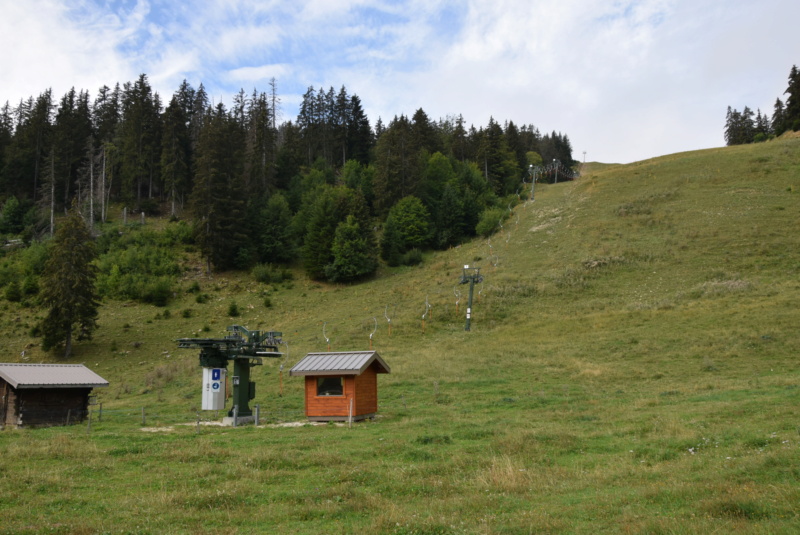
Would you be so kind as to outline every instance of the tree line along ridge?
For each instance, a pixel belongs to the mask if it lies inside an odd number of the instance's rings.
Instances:
[[[296,119],[280,122],[280,98],[273,78],[267,92],[238,93],[228,108],[222,102],[213,106],[202,84],[195,89],[185,80],[165,104],[144,73],[132,82],[101,87],[93,100],[87,91],[71,89],[57,101],[49,89],[12,107],[8,102],[0,109],[0,235],[21,237],[28,242],[54,233],[55,214],[65,212],[74,204],[92,228],[107,221],[110,205],[189,222],[192,241],[206,259],[209,270],[246,269],[263,262],[301,262],[311,276],[319,280],[352,281],[373,274],[381,257],[390,264],[416,261],[419,249],[448,247],[477,234],[482,216],[507,204],[504,198],[517,192],[527,177],[529,166],[556,160],[567,166],[575,165],[568,136],[557,132],[542,135],[534,125],[501,124],[491,118],[486,126],[468,126],[462,115],[433,120],[420,108],[412,115],[370,122],[357,95],[350,95],[343,85],[339,91],[309,88],[303,96]]]
[[[788,95],[785,103],[778,97],[775,102],[772,117],[758,109],[755,114],[749,106],[745,106],[741,112],[728,105],[724,133],[725,140],[727,146],[758,142],[762,142],[774,137],[782,135],[785,131],[800,131],[800,74],[796,65],[791,68],[788,79],[788,86],[784,94]]]

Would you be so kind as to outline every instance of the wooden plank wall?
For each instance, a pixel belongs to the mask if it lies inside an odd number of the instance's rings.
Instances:
[[[0,425],[8,425],[13,426],[17,424],[16,413],[16,397],[14,389],[4,380],[0,379],[0,406]]]
[[[40,389],[17,389],[17,413],[23,426],[64,425],[69,418],[70,423],[82,421],[86,416],[88,408],[88,398],[91,388],[44,388]]]
[[[350,399],[353,398],[353,417],[377,412],[378,401],[377,390],[377,374],[372,366],[359,376],[344,376],[344,396],[317,396],[317,376],[305,376],[305,404],[307,417],[348,417],[350,409]]]
[[[355,387],[357,394],[355,401],[354,415],[371,414],[377,412],[378,403],[377,384],[377,374],[372,366],[359,376],[355,377]]]

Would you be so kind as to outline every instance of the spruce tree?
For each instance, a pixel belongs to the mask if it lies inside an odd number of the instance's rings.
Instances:
[[[405,249],[401,232],[398,225],[390,214],[384,225],[384,228],[380,243],[380,256],[388,265],[393,267],[398,266],[402,263],[402,255]]]
[[[38,328],[43,334],[42,348],[46,351],[63,344],[65,359],[71,355],[73,335],[79,340],[91,338],[92,333],[97,326],[96,322],[99,304],[95,287],[97,267],[92,263],[96,256],[95,248],[88,227],[81,216],[77,206],[73,206],[68,215],[59,226],[51,244],[41,283],[42,290],[41,295],[43,304],[50,309]]]
[[[333,187],[324,185],[310,210],[305,229],[302,254],[304,267],[311,278],[321,280],[327,279],[326,267],[334,261],[333,244],[337,227],[351,215],[355,218],[369,247],[375,248],[374,237],[370,229],[368,211],[362,196],[352,190],[343,186]]]
[[[375,248],[367,238],[356,218],[352,215],[348,215],[346,219],[337,226],[332,246],[333,261],[324,269],[329,280],[336,282],[346,282],[358,280],[373,274],[376,270],[378,265]]]
[[[191,195],[192,210],[195,220],[195,239],[208,264],[208,270],[215,269],[223,271],[237,266],[237,257],[248,242],[247,229],[242,224],[245,220],[246,204],[244,196],[240,153],[243,145],[243,135],[236,123],[227,113],[220,103],[207,117],[201,131],[196,152],[194,188]]]
[[[258,224],[259,228],[258,253],[260,262],[289,262],[295,257],[295,251],[291,231],[292,213],[288,202],[282,194],[277,193],[270,197],[265,206],[261,210]]]
[[[800,130],[800,71],[794,64],[789,75],[789,84],[785,94],[787,94],[785,109],[785,124],[787,129]]]
[[[778,137],[786,131],[785,112],[783,102],[777,97],[774,108],[771,125],[772,131]]]

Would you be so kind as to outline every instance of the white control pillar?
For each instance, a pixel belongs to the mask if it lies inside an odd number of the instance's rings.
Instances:
[[[225,405],[226,395],[226,383],[227,369],[223,368],[203,368],[202,410],[223,410]]]

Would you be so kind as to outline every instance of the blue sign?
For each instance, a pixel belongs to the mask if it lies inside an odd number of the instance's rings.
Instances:
[[[212,380],[215,381],[219,381],[221,377],[221,370],[219,369],[212,369]]]
[[[211,386],[213,391],[219,391],[220,387],[220,383],[218,382],[212,382],[212,384]]]

